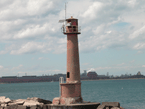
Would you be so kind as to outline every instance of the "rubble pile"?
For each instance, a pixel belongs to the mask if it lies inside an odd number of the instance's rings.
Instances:
[[[6,96],[1,96],[0,99],[0,109],[49,109],[49,106],[48,108],[47,104],[51,104],[52,102],[48,100],[41,99],[36,97],[24,99],[10,100],[11,99],[4,97]]]
[[[125,109],[121,107],[120,108],[120,103],[118,102],[101,102],[103,103],[96,108],[99,109]]]
[[[61,106],[62,105],[52,105],[52,102],[48,100],[46,100],[39,98],[36,97],[24,99],[10,100],[11,99],[4,97],[6,96],[1,96],[0,99],[0,109],[52,109],[52,107],[55,107],[57,109],[65,109],[62,107],[65,107],[65,105]],[[77,105],[76,103],[73,107],[71,104],[70,108],[71,107],[70,109],[89,109],[87,108],[92,109],[125,109],[121,107],[120,108],[120,103],[118,102],[102,102],[102,104],[98,103],[98,105],[93,105],[93,102],[92,105],[88,105],[87,103],[89,102],[84,102],[79,104],[81,104],[81,105],[77,107]],[[69,107],[68,104],[67,107]]]

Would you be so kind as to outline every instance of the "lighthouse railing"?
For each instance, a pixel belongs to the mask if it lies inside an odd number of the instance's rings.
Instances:
[[[63,33],[80,33],[81,31],[81,26],[79,26],[75,28],[68,28],[67,26],[63,26],[61,29]]]

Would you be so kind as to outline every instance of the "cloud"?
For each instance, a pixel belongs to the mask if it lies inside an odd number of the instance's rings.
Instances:
[[[29,42],[27,43],[22,45],[19,49],[15,50],[13,50],[12,49],[11,54],[23,54],[36,53],[40,51],[43,52],[45,52],[46,48],[45,50],[42,49],[46,47],[46,44],[44,43],[33,42]],[[51,49],[48,48],[47,50],[49,51]]]
[[[135,61],[136,60],[132,60],[131,62],[130,60],[130,63],[134,63]]]
[[[145,65],[142,65],[142,67],[145,67]]]
[[[138,50],[139,49],[145,49],[145,43],[137,43],[136,46],[135,44],[133,48]]]
[[[103,8],[103,3],[99,2],[95,2],[90,6],[89,6],[88,10],[85,11],[82,16],[83,17],[88,19],[91,20],[95,19],[97,16],[99,11],[101,11],[102,6]]]
[[[48,60],[50,58],[40,57],[39,56],[38,60]]]
[[[99,68],[94,68],[98,71],[99,70],[108,69],[112,69],[112,67],[97,67]]]
[[[22,68],[24,66],[20,64],[19,66],[11,68],[13,69],[11,70],[18,70]]]
[[[6,51],[0,51],[0,54],[6,54],[8,52]]]
[[[0,65],[0,69],[4,68],[4,67]]]
[[[145,39],[144,37],[145,35],[145,25],[139,29],[134,31],[129,37],[130,39],[134,39],[138,37],[142,38],[140,39]]]
[[[145,32],[144,34],[145,24],[143,11],[143,1],[138,2],[134,0],[122,1],[113,1],[111,0],[107,2],[104,0],[98,1],[94,1],[90,0],[90,1],[85,0],[82,5],[82,1],[69,1],[67,5],[67,19],[71,15],[79,19],[79,24],[81,27],[82,34],[79,37],[80,52],[95,52],[99,50],[106,49],[121,49],[119,48],[127,49],[142,50],[145,48],[144,45],[145,37],[144,39]],[[0,10],[1,8],[0,17],[0,25],[4,28],[0,28],[0,42],[7,44],[4,49],[0,50],[0,54],[4,54],[9,53],[15,55],[21,54],[44,53],[56,53],[58,54],[66,52],[66,37],[61,32],[61,24],[58,23],[58,20],[64,18],[64,3],[60,0],[61,1],[56,0],[50,1],[52,0],[26,0],[22,2],[18,0],[14,0],[10,2],[6,0],[5,2],[0,1]],[[75,3],[76,5],[75,10],[73,7]]]
[[[120,63],[122,64],[118,64],[117,66],[122,66],[126,64],[124,63]]]

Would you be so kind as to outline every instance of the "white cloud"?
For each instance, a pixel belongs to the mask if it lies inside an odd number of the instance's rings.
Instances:
[[[4,68],[4,67],[0,65],[0,69]]]
[[[98,71],[99,70],[108,69],[112,69],[112,67],[99,67],[94,69]]]
[[[48,24],[44,24],[43,26],[37,25],[31,25],[27,28],[20,31],[19,32],[19,33],[14,36],[14,39],[23,38],[35,37],[43,35],[45,33],[50,30],[50,31],[54,32],[54,29],[49,27],[51,26]]]
[[[48,1],[44,0],[29,0],[27,3],[27,7],[26,8],[29,16],[30,15],[38,15],[46,13],[48,10],[53,9],[53,1],[50,1],[46,0]]]
[[[134,61],[136,60],[133,60],[129,62],[133,63],[136,62]]]
[[[11,54],[23,54],[32,53],[36,53],[40,51],[44,52],[46,52],[42,49],[46,47],[46,44],[42,43],[33,42],[29,42],[27,43],[22,45],[19,49],[15,50],[13,50],[12,49]],[[52,50],[48,48],[47,50]]]
[[[82,16],[83,17],[87,19],[92,20],[96,18],[98,16],[99,16],[98,12],[101,11],[102,6],[103,8],[103,3],[99,2],[95,2],[90,6],[89,6],[88,10],[85,11]]]
[[[137,4],[139,3],[135,0],[129,0],[128,3],[129,6],[133,8],[134,8],[136,4]]]
[[[111,48],[138,49],[142,50],[145,48],[143,43],[145,38],[144,39],[145,32],[144,34],[145,24],[143,10],[143,5],[144,3],[133,0],[123,1],[111,1],[106,2],[105,0],[97,1],[89,1],[85,0],[84,2],[80,1],[69,1],[67,8],[67,17],[73,14],[77,18],[79,19],[79,24],[82,29],[82,35],[79,36],[80,50],[82,52],[95,52],[99,50]],[[0,25],[4,28],[0,28],[1,33],[0,34],[0,42],[4,42],[6,44],[5,49],[1,50],[0,54],[10,53],[11,54],[16,54],[35,53],[39,52],[44,53],[48,52],[57,53],[62,53],[66,52],[66,37],[60,32],[61,24],[58,23],[58,20],[64,18],[64,5],[62,1],[52,0],[54,1],[48,0],[26,0],[22,2],[18,0],[14,0],[10,2],[6,1],[7,2],[0,2],[0,10],[1,8],[0,17]],[[124,26],[122,22],[124,22],[129,25]],[[72,5],[72,4],[76,4],[75,10]]]
[[[142,67],[145,67],[145,65],[142,65]]]
[[[120,63],[122,64],[118,64],[117,66],[122,66],[126,64],[124,63]]]
[[[133,48],[136,49],[145,49],[145,43],[137,43],[136,46],[135,44]]]
[[[40,57],[39,56],[38,60],[48,60],[50,58]]]
[[[138,37],[141,37],[141,39],[145,39],[144,35],[145,37],[145,25],[139,29],[134,31],[129,37],[130,39],[134,39]]]
[[[20,64],[19,66],[11,68],[13,69],[11,70],[18,70],[22,68],[24,66]]]
[[[137,51],[138,55],[139,54],[143,53],[143,51]]]
[[[6,54],[8,52],[6,51],[0,51],[0,54]]]
[[[41,60],[44,58],[42,57],[37,58],[40,60]]]

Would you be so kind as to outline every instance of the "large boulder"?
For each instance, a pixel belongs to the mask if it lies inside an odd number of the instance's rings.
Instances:
[[[10,99],[5,97],[6,96],[1,96],[0,99],[0,104],[5,103],[7,103],[11,101]]]
[[[108,107],[119,107],[120,109],[120,103],[118,102],[102,102],[102,105],[106,105]]]
[[[0,109],[51,109],[49,108],[51,107],[46,104],[51,104],[52,102],[48,100],[46,100],[39,98],[36,97],[24,99],[10,100],[11,99],[4,97],[6,96],[1,96],[0,99]]]
[[[10,100],[12,101],[7,104],[10,105],[17,105],[15,104],[19,105],[23,105],[26,100],[24,99],[18,99],[16,100]]]
[[[3,103],[2,102],[1,107],[7,107],[7,104]]]
[[[17,109],[18,107],[18,105],[16,103],[15,105],[11,105],[6,107],[5,109]]]
[[[27,109],[27,106],[20,105],[19,104],[17,109]]]
[[[39,103],[38,101],[28,100],[26,100],[23,105],[24,106],[34,106],[39,105],[43,105],[43,103]]]
[[[31,98],[27,98],[27,100],[32,100],[40,103],[47,104],[51,104],[52,102],[48,100],[45,100],[37,97],[33,97]]]
[[[100,105],[96,108],[99,109],[106,109],[106,106],[104,105]]]
[[[121,109],[118,107],[113,107],[110,109]]]

